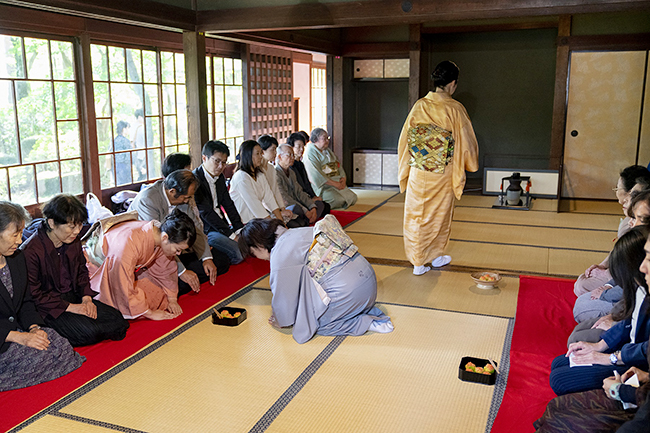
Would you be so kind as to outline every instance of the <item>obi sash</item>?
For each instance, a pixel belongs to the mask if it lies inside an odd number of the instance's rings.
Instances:
[[[331,215],[326,215],[323,219],[317,222],[314,227],[314,240],[309,250],[307,267],[312,278],[318,282],[331,268],[339,263],[345,258],[351,258],[358,252],[358,247],[354,244],[352,240],[345,232],[336,218]]]
[[[339,176],[339,165],[337,161],[332,162],[328,163],[322,165],[321,169],[324,175],[330,178],[334,177]]]
[[[410,157],[409,162],[410,166],[426,171],[438,173],[444,173],[445,167],[452,161],[454,150],[454,140],[451,132],[432,124],[418,124],[408,130],[407,139],[407,144]]]

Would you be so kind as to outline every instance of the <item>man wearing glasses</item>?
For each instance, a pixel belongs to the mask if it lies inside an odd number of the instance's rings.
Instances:
[[[194,174],[199,180],[199,185],[195,194],[195,200],[202,220],[204,224],[204,231],[211,247],[226,254],[232,264],[240,263],[243,259],[237,243],[237,235],[243,226],[241,219],[227,189],[223,170],[226,166],[230,151],[223,142],[210,140],[204,144],[202,151],[202,165],[194,170]]]

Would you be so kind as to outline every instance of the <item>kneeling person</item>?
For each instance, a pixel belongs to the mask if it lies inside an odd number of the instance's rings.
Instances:
[[[88,220],[88,212],[82,202],[72,195],[60,194],[51,199],[43,208],[44,219],[39,225],[37,230],[21,247],[24,253],[28,270],[28,285],[37,308],[47,326],[55,330],[74,346],[90,345],[107,339],[120,340],[125,337],[129,324],[116,309],[92,299],[98,294],[91,289],[86,262],[78,236],[83,224]]]
[[[143,317],[154,320],[172,319],[181,314],[182,310],[177,301],[178,291],[177,267],[174,257],[193,245],[196,239],[196,228],[189,216],[176,208],[159,226],[157,221],[131,221],[117,224],[104,233],[102,251],[105,258],[99,267],[90,264],[90,281],[92,288],[100,293],[99,300],[118,309],[126,319],[133,319]]]

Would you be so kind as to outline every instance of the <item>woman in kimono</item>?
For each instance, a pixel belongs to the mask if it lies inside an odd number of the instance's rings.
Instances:
[[[68,341],[51,328],[46,328],[44,323],[35,306],[27,284],[27,269],[23,253],[18,248],[22,240],[22,231],[29,217],[23,206],[5,201],[0,201],[0,392],[35,385],[61,377],[80,367],[85,359],[75,352]],[[2,410],[11,410],[7,406]]]
[[[406,120],[400,135],[398,148],[400,192],[406,191],[404,218],[404,241],[407,258],[414,266],[413,274],[421,275],[430,270],[429,263],[434,267],[441,267],[451,262],[451,257],[443,254],[449,239],[455,199],[461,199],[465,182],[465,171],[478,171],[478,146],[471,122],[463,105],[452,98],[457,86],[459,68],[451,61],[442,61],[435,69],[432,75],[435,90],[416,102]]]
[[[267,218],[272,215],[280,220],[285,216],[290,217],[291,213],[285,210],[284,214],[276,200],[265,175],[262,170],[263,164],[267,164],[264,160],[261,146],[255,140],[245,140],[240,147],[240,157],[238,167],[231,180],[229,193],[244,224],[254,218]]]
[[[196,239],[196,230],[191,218],[176,208],[161,224],[156,221],[127,221],[113,226],[104,233],[103,238],[102,251],[105,258],[102,264],[97,268],[89,259],[90,283],[93,290],[99,292],[98,300],[119,310],[127,320],[142,317],[154,320],[163,320],[172,319],[181,314],[182,310],[177,301],[178,291],[177,265],[174,256],[191,247]]]
[[[325,202],[329,203],[332,209],[345,209],[355,204],[357,200],[357,195],[346,186],[346,175],[344,170],[334,153],[329,149],[330,141],[329,133],[321,128],[315,128],[311,134],[311,144],[306,148],[304,162],[311,184],[316,195],[321,197]]]
[[[38,224],[38,229],[22,246],[29,271],[28,284],[38,310],[47,326],[54,329],[74,346],[90,345],[107,339],[121,340],[125,337],[129,324],[116,309],[92,299],[98,294],[91,289],[86,261],[78,235],[88,218],[88,212],[83,203],[73,195],[59,194],[50,200],[43,208],[44,219]]]
[[[374,305],[377,293],[376,277],[373,268],[358,252],[344,256],[323,274],[313,278],[308,267],[309,254],[314,242],[314,228],[310,227],[291,229],[284,228],[279,220],[255,219],[247,223],[240,233],[239,243],[244,254],[270,261],[270,284],[273,295],[272,312],[269,323],[276,327],[292,327],[293,338],[299,343],[305,343],[316,334],[328,336],[339,335],[361,335],[368,331],[387,333],[394,329],[390,318]]]

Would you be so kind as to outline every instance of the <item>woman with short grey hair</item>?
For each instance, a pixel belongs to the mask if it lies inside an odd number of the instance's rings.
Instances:
[[[37,311],[27,286],[27,271],[24,255],[18,248],[22,241],[22,232],[29,216],[22,206],[6,201],[0,201],[0,391],[4,391],[27,387],[58,378],[80,367],[85,359],[74,351],[68,341],[51,328],[42,328],[45,324]]]

